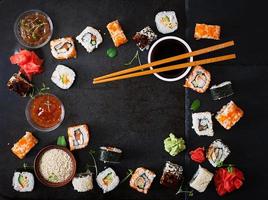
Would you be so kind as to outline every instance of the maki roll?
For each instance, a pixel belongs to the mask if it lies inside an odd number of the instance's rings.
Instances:
[[[155,174],[155,173],[149,170],[142,167],[140,167],[136,169],[132,176],[130,180],[130,187],[142,193],[147,194],[156,175]]]
[[[139,32],[137,32],[133,38],[133,39],[141,51],[145,50],[144,49],[148,50],[150,46],[150,45],[153,41],[157,39],[157,36],[149,26],[146,27]]]
[[[202,136],[213,136],[214,134],[213,129],[212,116],[210,112],[201,112],[197,113],[193,113],[192,116],[192,122],[193,126],[192,127],[195,131],[197,135]]]
[[[63,65],[57,65],[57,66],[53,73],[52,74],[51,78],[52,82],[56,84],[56,85],[62,89],[69,89],[72,85],[75,79],[75,72],[71,69],[70,68]]]
[[[79,174],[73,178],[72,183],[72,184],[74,188],[74,190],[78,191],[79,192],[85,192],[89,191],[93,189],[93,182],[92,173],[89,171],[85,172],[87,173],[83,173]]]
[[[217,112],[216,118],[219,123],[226,129],[228,130],[238,122],[244,114],[243,110],[236,105],[233,101],[230,101],[227,105],[223,106],[221,110]]]
[[[211,181],[213,177],[213,173],[204,168],[199,165],[198,169],[192,178],[189,185],[191,187],[199,192],[204,192],[206,189],[208,185]]]
[[[83,47],[88,51],[86,52],[90,53],[95,49],[101,44],[103,40],[101,34],[94,28],[89,26],[85,28],[76,38],[79,43],[83,45]]]
[[[63,60],[71,58],[76,58],[77,55],[73,39],[71,38],[73,37],[64,37],[66,38],[61,38],[53,40],[50,43],[51,52],[54,58],[61,60]]]
[[[208,88],[211,80],[211,76],[209,71],[205,70],[203,67],[199,66],[195,66],[186,80],[184,87],[193,89],[195,91],[199,93],[204,93]]]
[[[116,21],[110,22],[107,26],[107,28],[110,34],[115,46],[118,47],[128,42],[128,41],[121,27],[121,25],[120,25],[118,20],[114,20]]]
[[[19,94],[20,96],[25,97],[26,97],[28,93],[32,90],[33,86],[33,85],[24,78],[22,77],[20,73],[16,73],[12,75],[12,76],[9,80],[7,84],[9,90],[13,91]]]
[[[112,168],[108,168],[103,171],[99,173],[96,180],[99,186],[103,191],[103,193],[106,193],[111,191],[117,187],[119,183],[119,178],[116,174],[115,172]]]
[[[181,186],[184,178],[183,177],[183,167],[179,165],[172,163],[169,161],[167,161],[163,170],[163,173],[160,180],[160,184],[161,184],[167,187],[177,188]]]
[[[212,25],[202,24],[197,23],[195,27],[195,31],[194,36],[196,40],[203,39],[210,39],[219,40],[220,38],[220,30],[221,30],[220,26],[216,25]]]
[[[176,15],[174,11],[161,11],[163,12],[159,12],[155,17],[155,20],[156,26],[159,32],[165,34],[171,33],[178,29],[178,24]]]
[[[210,89],[211,95],[213,100],[219,100],[223,98],[228,97],[234,94],[233,91],[232,87],[232,83],[230,81],[226,81],[218,85],[213,85]]]
[[[218,140],[213,141],[210,145],[207,151],[207,152],[206,156],[209,161],[210,162],[212,166],[217,167],[217,165],[221,163],[228,157],[231,152],[227,145],[225,145],[220,139],[216,139]]]
[[[68,138],[71,152],[73,150],[85,148],[88,144],[90,136],[89,131],[89,129],[87,125],[85,124],[81,124],[83,125],[79,125],[70,127],[69,126],[67,131],[68,133]]]
[[[122,151],[121,149],[114,147],[104,147],[104,146],[99,148],[99,160],[105,163],[119,163],[121,159]]]
[[[30,172],[23,171],[21,172],[16,171],[13,176],[12,184],[14,189],[15,190],[19,192],[31,192],[33,190],[34,186],[34,177],[32,173]]]

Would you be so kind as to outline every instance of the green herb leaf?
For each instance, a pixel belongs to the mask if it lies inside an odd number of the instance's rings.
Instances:
[[[133,173],[133,170],[132,169],[128,169],[128,170],[125,177],[121,180],[120,184],[124,183]]]
[[[34,167],[30,165],[28,165],[25,161],[23,164],[23,169],[25,170],[29,169],[33,169]]]
[[[40,94],[43,94],[47,91],[51,89],[44,84],[46,83],[42,83],[42,86],[39,90],[37,87],[32,89],[31,93],[29,95],[31,99],[32,97],[32,99],[36,96]]]
[[[96,177],[98,174],[98,169],[95,158],[94,156],[95,152],[94,150],[90,150],[89,153],[93,161],[94,165],[92,167],[96,168],[95,169]],[[92,166],[88,164],[87,165],[88,168]]]
[[[184,190],[182,189],[183,185],[183,183],[182,183],[179,189],[176,193],[176,195],[184,193],[188,195],[190,197],[192,197],[194,194],[193,190]]]
[[[109,48],[106,53],[109,58],[115,58],[117,55],[117,49],[114,47],[110,48]]]
[[[128,66],[132,64],[135,59],[136,61],[137,57],[140,63],[139,55],[139,51],[137,50],[135,54],[131,60],[127,63],[123,64],[126,66]]]
[[[66,141],[64,136],[59,136],[57,140],[57,145],[60,146],[66,147],[67,145]]]
[[[196,99],[192,102],[191,107],[192,112],[193,111],[197,111],[199,108],[201,104],[199,99]]]

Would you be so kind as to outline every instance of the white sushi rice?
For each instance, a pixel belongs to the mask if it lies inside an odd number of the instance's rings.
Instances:
[[[75,77],[76,75],[74,71],[68,67],[63,65],[57,65],[57,66],[52,74],[51,78],[52,82],[56,84],[56,85],[62,89],[69,89],[72,85],[75,79]]]
[[[99,173],[96,179],[97,182],[100,188],[102,188],[103,192],[103,193],[107,193],[107,192],[111,191],[116,188],[119,183],[119,177],[118,177],[113,169],[109,167],[110,168],[108,168],[103,171]],[[103,182],[103,179],[109,174],[111,173],[111,183],[109,184],[108,185]]]
[[[208,185],[211,181],[213,177],[213,173],[209,172],[208,170],[204,168],[199,165],[198,169],[191,180],[189,186],[190,184],[190,188],[191,187],[199,192],[204,192],[206,189]]]
[[[21,192],[31,192],[33,190],[34,186],[34,177],[32,173],[28,172],[15,172],[13,178],[12,183],[14,190]],[[25,177],[23,178],[27,179],[27,184],[24,186],[19,183],[19,178],[20,176]]]
[[[192,122],[193,126],[192,127],[195,131],[197,135],[202,136],[212,136],[214,135],[212,119],[212,116],[210,112],[201,112],[197,113],[193,113],[192,116]]]
[[[74,190],[75,190],[79,192],[86,192],[93,189],[93,183],[92,174],[91,174],[84,176],[81,177],[77,176],[79,177],[74,177],[72,181],[72,186],[73,184]]]
[[[166,34],[171,33],[178,29],[178,24],[175,12],[173,11],[161,11],[163,12],[159,12],[155,17],[155,21],[157,28],[160,33]]]
[[[95,28],[88,26],[76,37],[76,38],[80,44],[82,44],[85,49],[86,49],[88,53],[90,53],[95,49],[101,44],[103,40],[101,35]]]

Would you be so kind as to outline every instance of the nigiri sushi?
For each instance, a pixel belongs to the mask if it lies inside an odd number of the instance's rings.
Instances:
[[[128,41],[121,27],[121,25],[120,25],[118,20],[117,20],[110,22],[107,26],[107,28],[110,34],[115,46],[118,47],[128,42]]]
[[[76,58],[77,55],[73,39],[71,38],[73,37],[64,37],[66,38],[61,38],[52,40],[50,43],[51,52],[54,58],[61,60],[72,58]]]
[[[202,24],[197,23],[195,27],[195,31],[194,35],[195,39],[210,39],[219,40],[220,38],[220,33],[221,29],[220,26],[216,25],[212,25]]]
[[[56,84],[56,85],[62,89],[69,89],[72,85],[75,79],[75,77],[76,75],[74,71],[68,67],[63,65],[57,65],[57,66],[52,74],[51,78],[52,82]]]

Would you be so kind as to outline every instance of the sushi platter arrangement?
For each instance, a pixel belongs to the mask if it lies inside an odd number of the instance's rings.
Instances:
[[[14,37],[20,46],[8,59],[14,70],[6,84],[7,90],[28,102],[25,108],[25,118],[33,130],[23,130],[25,134],[17,135],[17,140],[11,142],[10,153],[20,164],[13,166],[14,174],[9,177],[11,186],[19,198],[21,193],[30,193],[35,191],[36,187],[60,189],[64,187],[71,187],[70,193],[89,193],[96,192],[100,197],[110,194],[123,187],[141,195],[145,198],[156,187],[174,192],[174,198],[180,197],[190,199],[194,196],[198,199],[199,195],[206,194],[208,187],[214,187],[213,191],[220,198],[240,191],[247,184],[247,177],[248,171],[244,171],[241,165],[229,157],[235,150],[228,141],[216,134],[219,129],[232,134],[233,127],[240,124],[247,112],[247,108],[235,98],[237,88],[234,82],[225,74],[227,80],[218,82],[209,68],[218,66],[213,63],[236,59],[236,54],[231,54],[199,60],[194,57],[236,45],[234,41],[226,41],[222,33],[225,27],[203,21],[197,21],[192,32],[193,42],[212,41],[214,45],[207,46],[205,42],[202,49],[191,49],[192,44],[177,36],[181,23],[175,11],[171,8],[162,10],[156,13],[150,24],[142,24],[132,36],[124,29],[124,24],[120,22],[122,18],[115,18],[105,24],[99,24],[97,27],[81,20],[84,27],[81,31],[55,37],[53,31],[59,26],[44,10],[34,9],[22,12],[14,23]],[[162,149],[155,153],[163,152],[170,158],[158,164],[162,170],[160,174],[154,170],[155,166],[142,165],[142,159],[137,163],[135,168],[129,170],[125,177],[118,173],[118,167],[126,160],[130,159],[123,149],[115,144],[97,144],[90,121],[84,122],[78,122],[68,119],[67,110],[71,103],[61,98],[58,94],[46,85],[52,85],[61,91],[71,94],[71,90],[83,74],[79,73],[70,63],[75,63],[81,54],[86,54],[91,60],[107,41],[107,34],[113,46],[105,50],[107,59],[111,60],[120,59],[120,48],[130,43],[135,47],[137,52],[132,60],[126,64],[123,70],[115,68],[109,74],[97,76],[101,73],[96,72],[95,77],[86,83],[98,88],[96,84],[105,85],[112,85],[117,80],[133,78],[142,81],[145,75],[153,75],[167,84],[180,80],[184,83],[176,82],[183,88],[197,97],[208,96],[212,102],[220,107],[219,111],[209,110],[201,110],[200,105],[204,103],[198,99],[190,102],[191,106],[185,108],[191,113],[190,120],[192,132],[199,145],[194,147],[189,145],[186,138],[173,133],[163,133],[165,138],[155,138],[162,144]],[[46,59],[50,59],[57,63],[53,71],[41,87],[35,82],[39,75],[47,70]],[[39,138],[39,134],[49,134],[56,130],[60,127],[66,131],[54,138],[55,144],[47,143]],[[187,166],[177,158],[186,157],[195,168],[195,172],[191,174],[185,173]],[[89,151],[87,158],[77,156],[79,151]],[[40,54],[39,49],[48,47],[50,54]],[[140,55],[147,56],[148,63],[141,62]],[[20,165],[25,159],[31,160],[30,165]],[[37,147],[41,150],[36,155],[31,154]],[[90,160],[91,165],[86,165],[80,160]],[[138,65],[129,67],[136,58]],[[209,145],[203,143],[205,137],[210,141]],[[81,164],[87,170],[81,172]],[[146,151],[136,146],[139,152]],[[124,84],[124,81],[119,81],[115,84]],[[92,143],[99,148],[92,149]],[[223,103],[222,99],[226,100],[229,103]]]

